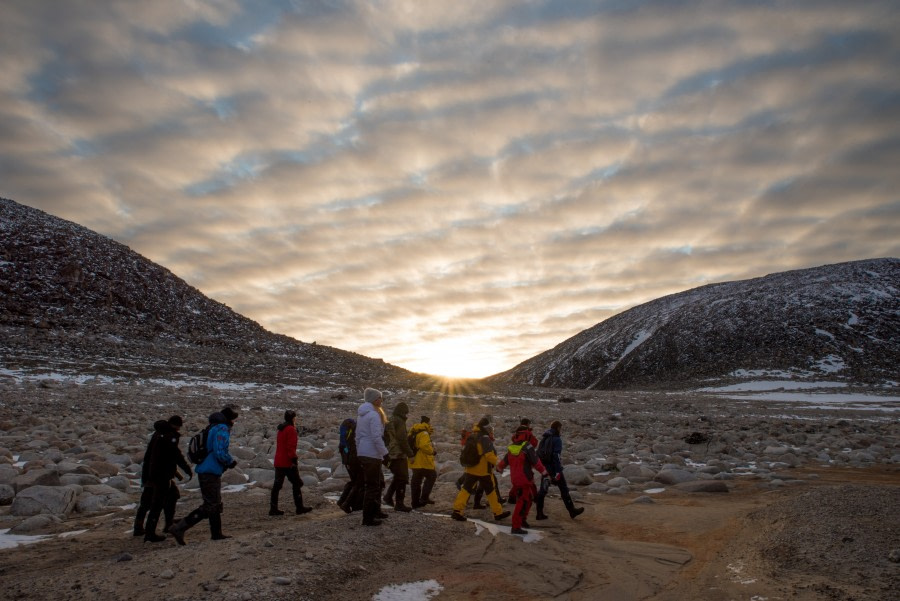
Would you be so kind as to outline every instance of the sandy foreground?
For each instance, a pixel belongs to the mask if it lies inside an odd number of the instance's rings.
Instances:
[[[776,488],[750,476],[728,480],[728,493],[691,493],[672,488],[612,495],[579,491],[576,502],[587,510],[572,521],[557,496],[547,500],[547,521],[530,520],[532,534],[527,539],[509,534],[509,519],[495,524],[489,510],[467,510],[467,524],[448,519],[456,489],[451,480],[439,481],[428,512],[394,513],[379,528],[362,527],[360,513],[347,515],[335,506],[333,493],[316,486],[304,487],[305,501],[316,510],[306,515],[267,516],[269,489],[253,485],[225,495],[224,531],[234,538],[211,542],[205,522],[187,532],[187,546],[177,546],[172,538],[154,545],[131,535],[134,507],[111,507],[95,513],[76,513],[38,533],[47,537],[35,543],[0,549],[0,599],[225,600],[275,599],[404,601],[411,599],[678,601],[857,600],[890,601],[900,588],[900,466],[890,462],[858,467],[807,464],[790,469],[789,483]],[[34,389],[27,395],[10,386],[2,413],[9,432],[43,406],[66,420],[119,424],[99,429],[103,436],[125,438],[116,431],[135,421],[136,404],[121,403],[122,391]],[[540,420],[540,412],[569,412],[573,424],[598,411],[585,402],[559,409],[544,402],[494,401],[489,410],[510,420],[524,411]],[[151,414],[170,414],[174,402],[201,416],[227,398],[224,393],[206,391],[206,396],[143,402],[138,419],[151,424]],[[237,431],[248,439],[259,425],[275,421],[276,410],[248,411]],[[317,414],[327,429],[357,403],[349,398],[344,405]],[[486,410],[483,398],[456,422],[446,421],[445,437],[452,441],[453,428]],[[177,509],[180,517],[200,504],[198,492],[186,489]],[[632,397],[604,398],[606,403],[637,408]],[[265,399],[274,406],[297,406],[298,398]],[[888,428],[863,411],[858,424],[880,423],[876,433]],[[0,533],[11,521],[7,508],[0,508]],[[441,407],[436,403],[427,409],[441,423]],[[428,582],[404,592],[391,586]],[[316,415],[301,411],[301,420],[313,424]],[[282,492],[281,509],[290,509],[287,490]],[[638,430],[648,428],[652,418],[636,423]],[[608,423],[624,428],[628,418]]]

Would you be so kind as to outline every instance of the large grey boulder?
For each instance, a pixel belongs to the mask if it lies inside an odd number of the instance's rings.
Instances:
[[[60,476],[60,485],[78,485],[82,486],[93,485],[99,485],[102,483],[100,478],[91,474],[67,473]]]
[[[75,506],[76,500],[76,494],[74,490],[68,487],[35,485],[17,493],[10,510],[11,514],[17,516],[31,516],[40,514],[67,515],[71,513]]]
[[[48,515],[34,515],[29,517],[10,529],[10,534],[19,535],[30,535],[35,532],[42,530],[53,524],[58,523],[60,520],[54,516]]]
[[[13,467],[4,465],[0,465],[0,484],[8,484],[12,485],[15,479],[19,474],[19,470]]]
[[[655,480],[667,485],[674,485],[695,480],[696,478],[695,474],[686,470],[678,469],[664,469],[656,475]]]
[[[683,492],[698,493],[725,493],[729,492],[727,485],[722,480],[696,480],[698,481],[683,482],[675,485],[672,487]]]
[[[564,475],[566,482],[577,486],[582,485],[586,486],[594,482],[590,472],[581,466],[569,465],[564,468]]]
[[[275,475],[274,469],[252,468],[246,471],[246,475],[248,476],[250,481],[254,481],[259,485],[264,485],[274,483]]]
[[[33,469],[18,476],[14,480],[13,485],[18,494],[28,488],[34,486],[60,486],[60,478],[57,470],[45,469]]]
[[[0,506],[6,506],[12,504],[13,500],[15,496],[15,490],[12,485],[6,484],[0,484]]]

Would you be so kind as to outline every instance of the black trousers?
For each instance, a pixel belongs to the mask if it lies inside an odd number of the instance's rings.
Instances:
[[[289,467],[275,467],[275,478],[270,499],[270,506],[273,510],[278,508],[278,500],[285,478],[291,483],[293,500],[295,505],[295,508],[299,510],[303,505],[301,489],[303,485],[302,479],[300,478],[299,471],[297,466]]]
[[[411,487],[411,500],[413,507],[423,505],[430,497],[437,475],[436,469],[415,468],[412,470]]]
[[[556,475],[551,473],[550,484],[557,486],[565,506],[570,513],[574,510],[574,503],[572,499],[564,476],[561,473],[559,480],[555,480]],[[535,504],[539,513],[543,513],[545,500],[549,487],[541,486],[538,492]]]
[[[366,457],[359,457],[360,464],[362,468],[364,487],[363,510],[363,522],[365,523],[375,519],[380,512],[381,496],[383,478],[382,469],[382,461],[378,459]]]

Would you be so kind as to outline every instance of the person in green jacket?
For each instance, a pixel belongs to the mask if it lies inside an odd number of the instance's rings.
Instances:
[[[401,400],[394,409],[391,417],[385,428],[387,439],[388,455],[387,464],[393,476],[383,499],[385,503],[394,507],[395,511],[408,512],[413,509],[405,504],[406,487],[409,481],[409,471],[408,458],[413,457],[414,454],[408,443],[406,421],[409,411],[408,405]]]

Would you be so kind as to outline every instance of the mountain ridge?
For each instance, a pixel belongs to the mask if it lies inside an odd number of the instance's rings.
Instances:
[[[95,361],[100,371],[128,373],[142,366],[157,365],[159,370],[245,380],[269,377],[284,382],[314,380],[416,379],[417,375],[404,369],[348,351],[301,341],[265,330],[260,324],[207,297],[175,274],[116,241],[80,225],[0,197],[0,326],[3,330],[3,351],[21,365],[41,363],[43,356],[61,365],[79,358]],[[254,364],[267,366],[271,373],[253,368]]]
[[[851,382],[871,384],[900,379],[900,258],[879,258],[776,273],[752,279],[710,284],[650,301],[616,315],[507,370],[486,378],[488,382],[580,389],[609,389],[673,384],[733,376],[735,372],[788,371],[795,377],[830,375]]]

